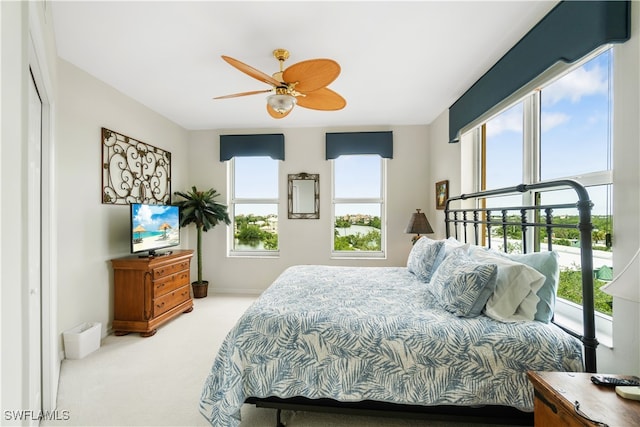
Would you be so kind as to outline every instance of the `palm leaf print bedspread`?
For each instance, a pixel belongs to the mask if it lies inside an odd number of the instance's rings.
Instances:
[[[427,289],[429,284],[419,280],[404,267],[350,267],[303,265],[287,268],[247,311],[225,338],[204,385],[200,402],[200,410],[213,426],[237,426],[240,422],[240,409],[247,397],[287,397],[328,398],[343,401],[371,400],[418,405],[506,405],[530,412],[533,408],[533,390],[526,377],[526,370],[582,371],[582,344],[552,324],[537,322],[500,323],[483,315],[473,318],[459,318],[437,306]]]

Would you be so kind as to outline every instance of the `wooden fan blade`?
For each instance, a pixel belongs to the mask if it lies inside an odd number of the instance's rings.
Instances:
[[[263,82],[277,87],[283,84],[269,75],[258,70],[233,58],[226,56],[222,55],[222,59],[223,59],[231,65],[248,75],[258,80]]]
[[[224,99],[238,97],[257,94],[272,92],[272,89],[266,89],[268,90],[251,91],[239,93],[232,94],[223,96],[215,97],[212,99]]]
[[[284,113],[279,113],[269,106],[269,104],[266,104],[266,107],[268,112],[270,116],[276,119],[280,119],[285,117],[289,114],[290,114],[293,109],[293,108],[290,110]]]
[[[306,108],[318,110],[340,110],[346,106],[346,100],[340,95],[328,88],[322,88],[306,94],[306,96],[300,96],[296,97],[297,105]]]
[[[298,82],[294,89],[303,93],[312,92],[327,86],[337,78],[341,70],[340,66],[336,61],[328,59],[313,59],[300,62],[290,66],[283,73],[283,80],[287,83],[293,83]]]

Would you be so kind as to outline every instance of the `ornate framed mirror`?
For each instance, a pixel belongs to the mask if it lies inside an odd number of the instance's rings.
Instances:
[[[319,174],[298,173],[300,174],[288,174],[288,219],[319,219]]]

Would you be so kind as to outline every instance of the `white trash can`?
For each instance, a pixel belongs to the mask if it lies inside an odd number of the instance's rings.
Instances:
[[[64,332],[63,333],[65,356],[68,359],[81,359],[96,350],[100,347],[101,331],[101,322],[95,322],[93,323],[84,323]]]

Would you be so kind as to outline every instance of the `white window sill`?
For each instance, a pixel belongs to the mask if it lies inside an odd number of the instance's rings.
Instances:
[[[229,258],[279,258],[280,256],[279,251],[231,251],[227,254]]]
[[[556,302],[555,316],[554,317],[556,323],[576,332],[581,335],[583,334],[582,306],[559,298]],[[612,317],[596,311],[595,315],[596,337],[600,345],[604,346],[608,348],[613,348],[612,327]]]
[[[331,259],[386,259],[386,254],[383,252],[378,252],[356,251],[350,251],[338,252],[336,251],[331,253]]]

